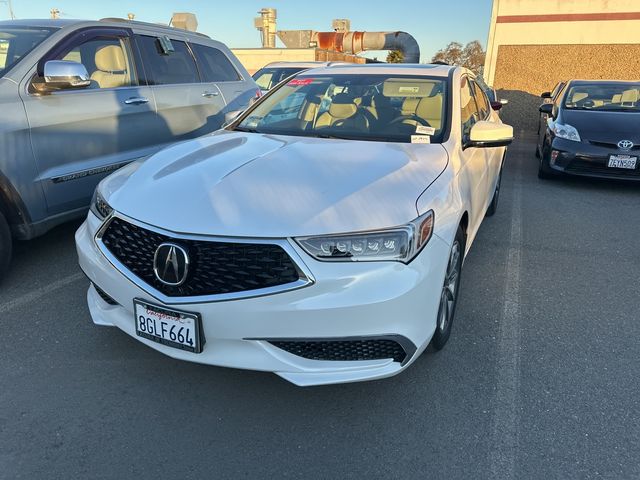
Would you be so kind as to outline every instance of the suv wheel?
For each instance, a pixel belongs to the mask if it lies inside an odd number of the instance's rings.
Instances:
[[[11,257],[12,247],[12,240],[10,228],[3,214],[0,211],[0,280],[1,282],[8,270]]]

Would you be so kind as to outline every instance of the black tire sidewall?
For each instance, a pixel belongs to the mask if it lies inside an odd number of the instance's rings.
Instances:
[[[453,323],[455,318],[455,314],[459,297],[463,263],[465,248],[465,238],[461,227],[459,225],[454,242],[458,241],[460,248],[459,270],[456,287],[456,292],[457,292],[453,306],[451,320],[444,331],[439,330],[438,321],[440,317],[440,307],[436,319],[436,328],[430,343],[436,351],[443,348],[449,339],[451,332]],[[445,278],[446,276],[446,269],[445,271]],[[443,287],[444,285],[444,278],[443,280]]]

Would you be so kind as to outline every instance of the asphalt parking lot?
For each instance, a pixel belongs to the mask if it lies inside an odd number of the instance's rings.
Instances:
[[[464,267],[462,294],[450,343],[439,353],[427,352],[405,373],[383,381],[302,389],[271,375],[177,362],[144,346],[117,330],[92,326],[85,302],[87,282],[77,267],[73,235],[79,223],[63,226],[38,239],[17,245],[12,270],[0,290],[0,479],[104,478],[547,478],[640,478],[640,297],[638,292],[640,213],[639,185],[579,180],[538,181],[532,141],[520,139],[509,150],[499,213],[485,221]]]

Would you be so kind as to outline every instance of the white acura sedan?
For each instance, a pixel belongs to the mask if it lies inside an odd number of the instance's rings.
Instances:
[[[118,170],[99,185],[88,218],[75,235],[80,265],[91,281],[87,297],[94,324],[114,326],[154,349],[175,358],[207,364],[273,372],[300,386],[376,379],[391,376],[410,366],[430,343],[439,350],[449,339],[459,292],[461,267],[483,218],[496,210],[506,145],[512,141],[513,129],[502,123],[470,72],[458,67],[422,65],[332,66],[306,71],[278,87],[215,134],[173,145],[148,159]]]

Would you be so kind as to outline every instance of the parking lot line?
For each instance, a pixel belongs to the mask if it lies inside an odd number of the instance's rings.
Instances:
[[[62,278],[43,287],[29,292],[15,299],[0,305],[0,315],[8,312],[13,309],[37,300],[61,288],[85,278],[87,278],[81,273],[76,273],[66,277]]]
[[[498,332],[497,355],[497,375],[494,416],[492,430],[492,446],[490,463],[492,478],[515,478],[515,464],[517,451],[519,423],[518,400],[520,384],[520,318],[521,314],[520,301],[522,230],[522,176],[520,168],[514,179],[511,209],[511,229],[505,276],[504,301]]]

